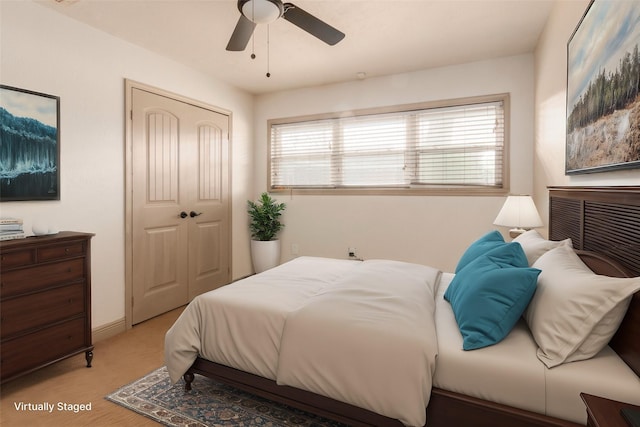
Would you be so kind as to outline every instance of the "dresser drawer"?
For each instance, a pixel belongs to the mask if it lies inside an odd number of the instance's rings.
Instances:
[[[85,318],[79,318],[18,338],[2,342],[0,366],[2,378],[7,378],[24,371],[41,366],[45,363],[58,359],[75,351],[81,351],[85,346]]]
[[[49,324],[75,316],[84,312],[84,282],[76,284],[3,301],[0,326],[2,339],[23,331]]]
[[[21,250],[4,253],[0,256],[0,265],[2,270],[6,270],[6,269],[29,265],[35,263],[35,249],[28,249],[26,250]]]
[[[16,270],[5,272],[0,276],[1,286],[0,286],[2,298],[39,290],[44,289],[52,285],[81,280],[85,275],[83,258],[82,258],[51,264],[37,265],[32,268]]]
[[[69,242],[64,244],[42,247],[37,249],[37,258],[39,262],[43,262],[48,261],[62,259],[74,256],[82,256],[85,252],[85,244],[81,240],[76,242]]]

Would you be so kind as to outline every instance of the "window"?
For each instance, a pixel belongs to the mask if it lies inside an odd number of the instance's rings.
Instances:
[[[405,194],[430,192],[463,193],[503,193],[507,191],[506,171],[509,95],[504,94],[491,96],[448,101],[436,103],[395,107],[391,109],[311,117],[269,120],[269,187],[271,191],[286,190],[305,192],[372,192]]]

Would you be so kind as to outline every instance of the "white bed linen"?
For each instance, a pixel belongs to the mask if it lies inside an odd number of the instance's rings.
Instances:
[[[430,267],[387,260],[372,260],[361,263],[357,271],[343,277],[338,286],[330,287],[312,297],[302,306],[288,315],[282,339],[277,377],[278,384],[304,389],[399,420],[406,425],[421,426],[426,422],[425,409],[429,401],[437,347],[437,340],[433,321],[435,312],[435,292],[440,272]]]
[[[439,351],[433,383],[435,387],[483,399],[540,413],[545,412],[545,397],[544,366],[536,356],[537,347],[524,321],[519,321],[509,335],[498,344],[471,351],[463,351],[463,340],[450,305],[443,296],[454,275],[450,273],[443,273],[436,297],[436,323]]]
[[[449,273],[443,273],[436,295],[436,324],[439,351],[433,385],[439,388],[582,424],[586,423],[586,410],[578,393],[584,392],[640,405],[640,380],[613,350],[607,347],[592,359],[568,363],[549,369],[536,357],[537,346],[525,322],[521,319],[509,335],[501,342],[493,346],[471,351],[462,351],[463,341],[450,306],[443,296],[454,275]]]
[[[338,281],[348,272],[358,266],[357,262],[347,260],[319,259],[308,257],[299,257],[293,261],[196,297],[187,307],[167,333],[165,339],[165,362],[173,382],[178,381],[199,355],[208,360],[275,380],[281,336],[287,314],[301,305],[311,296]]]

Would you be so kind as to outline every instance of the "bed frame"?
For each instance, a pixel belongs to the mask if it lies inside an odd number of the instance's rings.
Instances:
[[[549,187],[549,239],[560,240],[570,237],[583,261],[596,273],[617,277],[640,276],[640,187]],[[195,374],[200,374],[259,396],[282,403],[352,426],[402,427],[399,421],[351,405],[295,388],[277,385],[274,381],[208,361],[198,357],[184,377],[186,390],[190,390]],[[514,426],[527,427],[578,427],[573,423],[433,387],[427,411],[427,427],[463,426],[484,427]],[[640,377],[640,294],[636,293],[621,326],[609,344],[631,368]]]

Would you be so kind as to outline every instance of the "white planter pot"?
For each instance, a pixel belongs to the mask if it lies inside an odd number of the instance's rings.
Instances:
[[[280,261],[280,240],[262,241],[251,240],[251,251],[253,266],[256,274],[274,267],[278,265]]]

